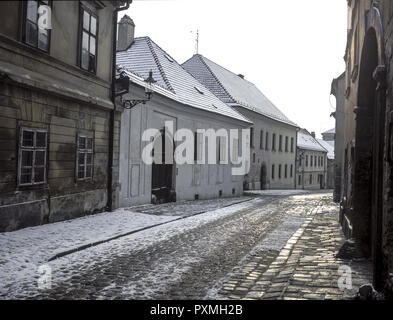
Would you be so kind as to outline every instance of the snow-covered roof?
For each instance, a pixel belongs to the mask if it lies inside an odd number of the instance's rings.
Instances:
[[[308,150],[324,152],[328,152],[325,148],[321,146],[321,145],[307,130],[303,129],[302,129],[298,131],[297,136],[297,147]]]
[[[275,120],[297,127],[297,125],[286,117],[254,84],[244,79],[244,77],[236,74],[228,70],[214,62],[199,54],[197,54],[182,64],[182,66],[219,98],[224,102],[231,106],[240,106],[261,114]]]
[[[331,129],[322,133],[323,134],[330,134],[335,133],[335,128],[334,128],[332,129]]]
[[[335,151],[334,147],[334,141],[326,141],[321,139],[318,139],[318,141],[321,145],[322,147],[328,151],[327,155],[328,159],[334,160],[335,158]]]
[[[117,52],[117,64],[118,70],[125,71],[132,82],[143,85],[143,79],[147,78],[151,70],[153,74],[153,78],[157,81],[153,88],[154,91],[178,102],[186,105],[225,116],[251,124],[252,122],[235,110],[224,103],[199,82],[191,75],[166,52],[148,37],[135,38],[131,46],[126,50]]]

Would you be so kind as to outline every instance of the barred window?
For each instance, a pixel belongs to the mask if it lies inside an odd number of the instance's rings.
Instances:
[[[23,128],[22,127],[20,135],[19,151],[18,180],[19,185],[23,186],[41,184],[45,183],[47,174],[46,170],[47,148],[47,132],[45,129]]]
[[[24,30],[23,37],[24,42],[29,45],[37,48],[46,52],[50,51],[49,50],[49,46],[50,30],[42,29],[38,28],[39,10],[40,7],[45,8],[44,6],[50,6],[49,1],[39,0],[29,0],[26,5]]]
[[[77,171],[76,175],[78,180],[84,180],[92,178],[93,170],[93,138],[83,135],[78,135],[77,140]]]

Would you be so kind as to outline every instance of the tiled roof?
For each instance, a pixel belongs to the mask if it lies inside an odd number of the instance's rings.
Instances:
[[[328,152],[325,148],[321,146],[318,142],[307,130],[303,129],[302,129],[298,131],[297,136],[297,146],[301,149],[303,149],[315,151]]]
[[[334,128],[332,129],[331,129],[322,133],[323,134],[330,134],[335,133],[335,128]]]
[[[131,46],[127,50],[117,52],[117,67],[126,72],[130,76],[130,80],[138,84],[143,85],[143,79],[148,77],[150,69],[153,73],[153,78],[158,82],[153,86],[153,90],[174,100],[183,104],[236,119],[251,124],[252,122],[235,110],[224,103],[213,94],[190,74],[168,54],[160,47],[148,37],[135,38]]]
[[[199,54],[197,54],[182,64],[182,66],[219,98],[224,102],[231,106],[241,106],[278,121],[297,127],[297,125],[286,117],[256,86],[250,82]]]
[[[334,142],[333,144],[330,142],[320,139],[318,139],[318,141],[321,145],[322,147],[328,151],[327,158],[333,160],[335,159],[335,155]]]

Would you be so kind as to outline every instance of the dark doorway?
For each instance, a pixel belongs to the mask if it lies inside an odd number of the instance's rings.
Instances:
[[[362,52],[362,57],[359,76],[358,105],[355,111],[356,117],[355,159],[354,170],[354,190],[353,201],[354,215],[353,219],[354,229],[354,235],[366,257],[372,257],[374,266],[374,283],[377,289],[381,289],[382,281],[382,253],[381,242],[382,226],[383,162],[385,100],[384,93],[380,91],[374,78],[374,73],[378,66],[378,45],[375,30],[371,28],[366,35]]]
[[[177,201],[176,200],[173,189],[173,139],[169,135],[165,133],[165,129],[160,130],[161,137],[155,140],[155,145],[153,151],[154,159],[160,159],[157,161],[153,161],[152,168],[152,203],[164,203]],[[168,160],[172,158],[172,161]]]
[[[261,167],[261,174],[260,178],[261,184],[261,190],[266,190],[267,186],[267,168],[265,163],[263,163]]]

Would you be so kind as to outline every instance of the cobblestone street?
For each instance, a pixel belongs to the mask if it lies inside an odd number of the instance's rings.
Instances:
[[[343,248],[345,241],[338,225],[338,207],[332,201],[332,193],[278,196],[265,195],[221,209],[174,221],[113,240],[63,257],[49,262],[52,280],[50,289],[37,290],[37,276],[9,287],[3,298],[38,299],[350,299],[357,292],[359,285],[370,282],[371,276],[369,262],[359,259],[352,259]],[[346,264],[352,268],[353,289],[343,292],[338,289],[338,267]]]

